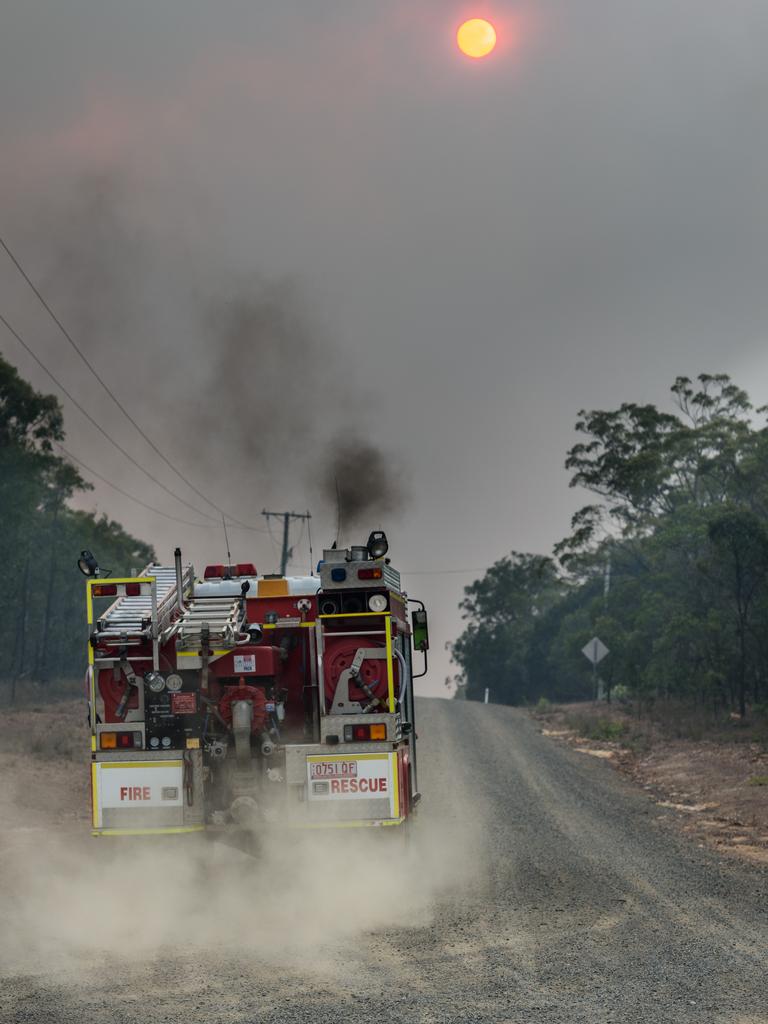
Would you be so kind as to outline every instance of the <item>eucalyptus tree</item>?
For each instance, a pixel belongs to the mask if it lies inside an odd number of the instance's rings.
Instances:
[[[55,449],[65,438],[63,415],[57,397],[39,393],[0,355],[0,522],[0,562],[3,566],[4,587],[0,590],[0,639],[5,655],[0,666],[0,674],[11,680],[13,695],[17,679],[45,680],[57,676],[70,676],[79,672],[82,659],[84,603],[81,578],[74,569],[77,553],[83,548],[94,548],[120,572],[151,560],[152,548],[127,534],[118,523],[71,508],[71,497],[91,489],[74,466]]]

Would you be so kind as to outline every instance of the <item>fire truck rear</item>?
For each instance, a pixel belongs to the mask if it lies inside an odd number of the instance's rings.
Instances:
[[[325,551],[317,577],[259,576],[251,563],[208,566],[200,580],[177,548],[173,566],[150,564],[137,578],[101,579],[94,557],[85,551],[79,565],[86,575],[89,640],[87,681],[92,739],[92,831],[97,836],[248,830],[255,833],[277,826],[308,828],[405,826],[418,803],[413,651],[422,652],[425,672],[428,641],[426,612],[419,601],[410,616],[398,573],[389,562],[385,534],[375,531],[365,546]]]

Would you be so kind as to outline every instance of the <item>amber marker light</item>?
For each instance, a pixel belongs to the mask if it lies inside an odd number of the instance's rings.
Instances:
[[[497,39],[495,27],[488,21],[483,19],[475,18],[466,21],[459,26],[456,37],[458,46],[462,53],[471,58],[478,59],[488,56],[496,47]]]

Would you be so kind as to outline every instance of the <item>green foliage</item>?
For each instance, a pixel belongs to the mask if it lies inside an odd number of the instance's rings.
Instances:
[[[607,720],[600,720],[595,726],[592,733],[593,738],[611,741],[618,741],[627,733],[628,729],[627,723]]]
[[[585,716],[571,715],[566,717],[566,725],[580,736],[592,740],[604,742],[619,742],[628,734],[629,728],[626,722],[614,720],[606,717],[592,718]]]
[[[14,367],[0,357],[0,450],[7,450],[19,453],[51,453],[52,442],[63,440],[63,421],[60,406],[55,396],[45,396],[36,392],[28,383],[22,380]]]
[[[102,563],[121,575],[153,558],[151,548],[127,534],[118,523],[70,508],[69,501],[74,494],[90,488],[71,465],[54,453],[54,443],[64,439],[62,412],[56,397],[38,393],[0,356],[0,522],[0,563],[3,567],[4,586],[0,590],[0,640],[4,654],[0,664],[0,681],[8,685],[12,699],[24,683],[81,675],[84,658],[84,582],[74,565],[81,549],[92,548]]]
[[[547,557],[514,552],[495,563],[482,579],[465,588],[465,596],[460,606],[468,626],[452,647],[453,658],[461,667],[466,684],[466,699],[482,699],[486,686],[492,690],[494,703],[524,704],[535,700],[540,695],[530,657],[538,624],[563,596],[564,585],[558,576],[554,561]]]
[[[575,428],[583,437],[566,455],[572,485],[588,489],[597,499],[573,516],[571,534],[555,546],[556,561],[529,554],[502,561],[469,588],[462,606],[469,625],[452,649],[473,700],[491,685],[498,699],[516,703],[541,697],[562,701],[592,695],[591,669],[580,650],[596,633],[612,652],[598,670],[610,694],[649,707],[657,700],[692,702],[714,713],[735,709],[742,713],[768,700],[768,428],[758,423],[747,395],[723,375],[704,375],[695,381],[678,376],[671,389],[677,412],[664,412],[651,405],[625,403],[613,411],[581,411]],[[542,602],[524,566],[547,564],[547,602]]]

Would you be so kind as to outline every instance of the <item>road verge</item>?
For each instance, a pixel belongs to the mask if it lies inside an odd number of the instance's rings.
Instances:
[[[531,711],[543,735],[585,755],[603,759],[643,788],[662,810],[676,812],[660,814],[661,820],[670,820],[697,844],[712,847],[724,854],[768,868],[768,729],[760,720],[742,723],[736,719],[708,725],[695,715],[685,715],[682,708],[670,709],[668,718],[636,715],[631,708],[591,702],[565,705],[541,705]]]

